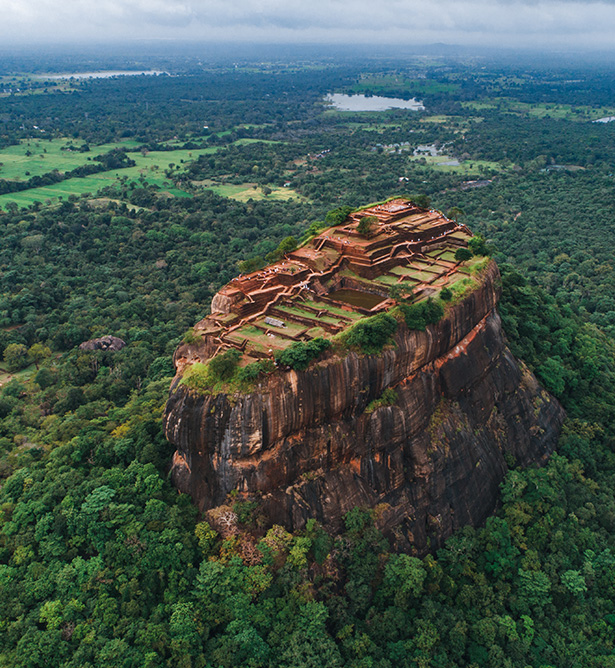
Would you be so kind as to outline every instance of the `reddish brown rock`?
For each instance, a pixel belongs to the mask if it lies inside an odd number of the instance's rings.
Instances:
[[[506,345],[496,310],[499,274],[493,262],[483,275],[480,287],[450,309],[444,319],[422,332],[400,327],[391,346],[376,356],[330,356],[302,372],[277,372],[265,378],[255,391],[246,395],[197,395],[175,379],[164,417],[167,437],[177,448],[172,467],[172,482],[182,491],[190,494],[201,510],[222,504],[233,489],[258,498],[268,520],[298,530],[312,516],[335,532],[344,513],[356,506],[378,507],[378,524],[400,549],[423,553],[440,545],[457,527],[481,524],[496,508],[499,486],[511,461],[524,466],[543,463],[553,450],[564,415],[562,407],[540,387],[530,371],[514,359]],[[367,405],[391,387],[398,394],[395,404],[366,412]]]

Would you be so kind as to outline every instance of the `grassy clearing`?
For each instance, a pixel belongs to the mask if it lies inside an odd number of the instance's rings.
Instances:
[[[303,332],[307,327],[303,324],[284,319],[285,327],[279,328],[269,325],[265,322],[265,318],[261,318],[253,322],[254,324],[268,330],[274,334],[280,333],[285,335],[296,336]]]
[[[447,164],[445,163],[456,162],[455,158],[445,155],[439,155],[437,156],[418,156],[411,159],[415,162],[419,162],[429,167],[448,172],[471,176],[479,176],[481,173],[481,168],[501,172],[505,170],[498,162],[478,160],[459,161],[459,164]]]
[[[452,119],[451,117],[444,115],[434,115],[430,116],[424,117],[419,121],[422,123],[433,123],[442,124],[450,122]]]
[[[35,375],[37,370],[34,364],[31,365],[17,372],[9,372],[0,366],[0,387],[1,387],[12,380],[18,380],[22,382],[28,381]]]
[[[31,88],[30,85],[33,79],[37,79],[40,77],[33,77],[29,75],[22,75],[18,76],[0,76],[0,98],[11,97],[11,96],[18,97],[30,95],[46,95],[58,91],[66,92],[75,89],[78,83],[65,80],[47,81],[43,87],[39,87]]]
[[[246,145],[258,143],[267,144],[271,145],[285,143],[280,141],[274,140],[268,140],[256,138],[241,138],[234,142],[234,145]]]
[[[490,100],[462,102],[462,106],[468,109],[479,111],[488,110],[496,110],[537,118],[548,118],[580,122],[588,122],[602,117],[615,115],[615,107],[593,107],[585,105],[576,106],[564,104],[548,103],[539,103],[531,104],[508,98],[494,98]]]
[[[306,334],[308,336],[312,339],[320,337],[325,338],[329,336],[328,332],[321,328],[316,326],[308,330]]]
[[[454,116],[444,115],[435,115],[422,117],[419,122],[422,124],[437,124],[456,133],[466,131],[478,122],[482,122],[484,119],[478,116],[470,118],[459,116]]]
[[[130,203],[125,201],[104,197],[99,198],[94,198],[89,200],[88,203],[92,208],[96,208],[98,206],[104,208],[111,202],[115,202],[117,204],[122,204],[126,206],[130,211],[140,211],[145,210],[144,208]]]
[[[474,256],[469,260],[464,262],[457,267],[456,273],[461,275],[472,276],[480,275],[486,268],[489,264],[491,258],[488,256]]]
[[[353,122],[349,122],[345,124],[348,129],[369,131],[374,132],[381,133],[386,130],[393,129],[400,129],[399,123],[375,123],[377,124],[369,123]]]
[[[61,174],[93,161],[93,157],[117,148],[131,148],[137,145],[135,141],[125,142],[117,142],[96,146],[91,146],[89,152],[85,153],[66,150],[66,146],[72,145],[76,147],[83,145],[82,141],[63,138],[50,140],[42,139],[38,140],[30,139],[23,140],[17,145],[7,147],[0,152],[0,179],[22,181],[34,176],[39,176],[57,169]]]
[[[481,274],[487,267],[490,263],[491,259],[489,256],[475,256],[468,262],[470,269],[470,274],[474,276]]]
[[[427,282],[435,278],[436,278],[437,274],[431,272],[425,271],[417,271],[410,274],[411,278],[420,282]]]
[[[186,192],[174,186],[172,182],[165,174],[165,170],[169,169],[171,164],[182,167],[197,159],[201,155],[214,153],[218,148],[213,147],[204,149],[165,151],[152,151],[143,155],[137,152],[128,154],[137,164],[133,167],[107,171],[80,178],[72,178],[56,184],[0,196],[0,208],[5,208],[8,202],[14,202],[21,208],[27,207],[37,201],[42,203],[53,202],[61,197],[65,199],[72,195],[81,196],[87,193],[95,194],[102,188],[113,185],[122,177],[134,182],[144,181],[150,184],[159,186],[163,192],[176,197],[189,196]]]
[[[550,118],[577,121],[581,122],[594,120],[598,118],[615,114],[614,108],[610,107],[603,107],[598,109],[586,106],[582,107],[574,107],[570,105],[542,104],[526,105],[520,106],[521,111],[525,111],[528,106],[527,113],[531,116],[539,118]],[[512,110],[515,111],[520,107],[515,105]]]
[[[461,106],[467,109],[470,109],[478,111],[494,109],[498,107],[497,103],[490,101],[471,101],[467,102],[461,102]]]
[[[241,184],[224,184],[208,179],[206,180],[193,182],[194,184],[213,191],[217,194],[222,196],[244,202],[248,201],[249,199],[258,200],[268,199],[278,201],[288,201],[292,199],[305,200],[295,191],[290,188],[269,186],[271,193],[266,196],[262,189],[255,183],[250,182]]]
[[[289,188],[281,188],[271,187],[271,193],[267,196],[260,190],[247,190],[237,194],[233,198],[239,201],[245,202],[251,199],[258,200],[267,199],[279,201],[287,201],[295,199],[307,201],[295,191]]]
[[[249,393],[263,377],[275,370],[274,364],[270,360],[253,362],[241,367],[239,362],[244,355],[232,350],[217,356],[206,363],[195,363],[187,368],[180,383],[201,394],[218,394],[223,392],[228,395],[238,393]],[[233,356],[233,362],[225,370],[224,374],[220,375],[220,369],[216,370],[214,366],[220,358],[228,358],[229,354]]]
[[[401,276],[410,276],[414,274],[417,269],[416,267],[412,268],[406,265],[407,266],[399,266],[390,268],[390,273],[392,273]]]
[[[368,91],[380,95],[398,95],[402,92],[414,95],[424,95],[455,92],[460,88],[459,84],[451,83],[445,83],[437,81],[425,79],[408,79],[404,77],[393,75],[376,75],[364,77],[349,89],[354,93],[361,94]]]

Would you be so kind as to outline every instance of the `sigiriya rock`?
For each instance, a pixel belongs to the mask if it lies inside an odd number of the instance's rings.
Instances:
[[[232,490],[257,501],[268,522],[299,530],[312,517],[334,532],[339,528],[343,514],[356,506],[374,507],[376,523],[400,550],[421,554],[440,545],[457,527],[481,524],[496,508],[499,488],[509,465],[542,464],[553,450],[564,416],[563,410],[507,348],[498,313],[499,271],[491,258],[457,252],[472,238],[470,230],[436,211],[418,207],[408,200],[395,199],[354,212],[338,225],[326,229],[269,267],[234,279],[213,298],[211,314],[195,326],[189,343],[182,344],[175,353],[176,374],[165,412],[166,436],[176,447],[171,476],[178,489],[191,495],[201,511],[223,504]],[[383,312],[396,321],[387,344],[371,355],[352,343],[352,330]],[[233,379],[202,385],[189,379],[208,378],[208,363],[215,357],[227,355],[251,382],[238,383]],[[285,350],[300,351],[310,341],[324,342],[310,363],[292,368],[281,362]],[[417,326],[403,317],[413,304],[439,304],[438,320]]]

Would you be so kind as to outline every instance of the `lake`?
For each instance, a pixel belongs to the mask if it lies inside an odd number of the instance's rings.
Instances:
[[[374,96],[368,97],[364,95],[348,95],[335,93],[327,95],[325,101],[331,104],[332,107],[340,111],[351,111],[355,112],[368,111],[384,111],[390,109],[395,109],[424,110],[424,105],[419,101],[414,98],[407,100],[399,98],[390,98],[378,96]]]
[[[90,72],[83,72],[48,75],[41,77],[46,79],[57,80],[72,79],[70,78],[79,79],[108,78],[119,76],[157,75],[164,74],[168,74],[167,72],[156,70],[151,70],[147,71],[112,71]]]

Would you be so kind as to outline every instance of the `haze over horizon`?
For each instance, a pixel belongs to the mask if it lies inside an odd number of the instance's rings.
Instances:
[[[478,0],[438,0],[429,4],[415,0],[395,0],[385,5],[377,5],[367,0],[319,0],[311,4],[273,0],[212,0],[206,4],[195,0],[101,0],[94,5],[86,0],[66,0],[61,4],[50,1],[0,0],[0,8],[3,18],[0,28],[0,40],[5,47],[56,44],[112,43],[120,41],[172,40],[274,44],[335,44],[376,45],[397,43],[401,46],[441,43],[465,46],[533,49],[612,50],[615,31],[615,0],[517,0],[513,2]]]

